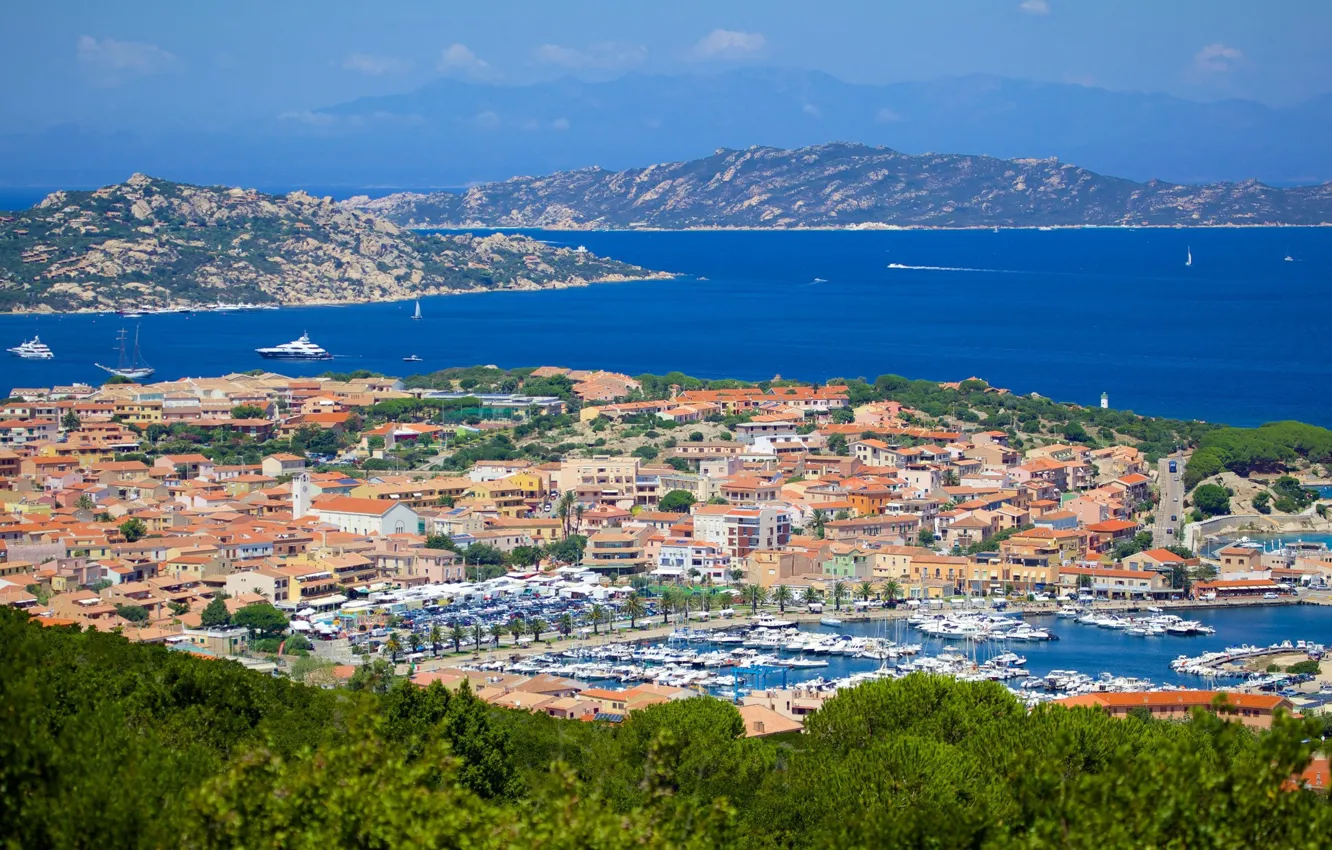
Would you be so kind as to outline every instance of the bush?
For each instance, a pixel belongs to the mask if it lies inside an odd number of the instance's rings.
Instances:
[[[1193,506],[1205,517],[1229,514],[1231,510],[1230,505],[1230,493],[1226,488],[1213,484],[1205,484],[1197,488],[1192,495]]]
[[[1316,676],[1320,674],[1320,665],[1318,661],[1313,659],[1309,659],[1290,665],[1287,669],[1288,673],[1299,675],[1309,675]]]

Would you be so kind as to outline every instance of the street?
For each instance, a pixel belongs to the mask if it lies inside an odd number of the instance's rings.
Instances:
[[[1153,546],[1160,547],[1180,543],[1179,534],[1183,524],[1183,502],[1184,490],[1182,480],[1184,458],[1177,455],[1160,459],[1158,463],[1160,501],[1153,530]],[[1172,474],[1169,470],[1169,463],[1176,462],[1178,471]],[[1169,528],[1174,533],[1166,533]]]

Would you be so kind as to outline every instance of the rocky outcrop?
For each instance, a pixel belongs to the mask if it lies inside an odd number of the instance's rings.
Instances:
[[[594,168],[479,185],[463,193],[400,194],[378,199],[356,198],[343,205],[380,215],[405,226],[511,226],[580,229],[649,227],[674,229],[732,227],[757,228],[845,227],[1193,226],[1332,223],[1332,184],[1281,189],[1251,181],[1190,186],[1154,181],[1143,183],[1105,176],[1051,159],[1006,159],[948,154],[907,155],[885,148],[837,143],[792,150],[758,147],[742,151],[720,150],[708,158],[616,172]]]
[[[299,192],[280,197],[236,188],[190,186],[136,174],[124,183],[88,192],[56,191],[30,210],[0,215],[0,310],[107,310],[127,307],[189,305],[242,300],[289,304],[350,303],[479,290],[562,287],[657,276],[641,268],[579,251],[553,247],[522,235],[429,234],[406,230],[376,215]]]

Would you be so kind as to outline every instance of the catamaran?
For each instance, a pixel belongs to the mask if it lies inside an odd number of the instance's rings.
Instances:
[[[422,320],[422,314],[420,304],[418,299],[415,303],[415,310],[414,314],[411,318],[414,320]]]
[[[95,363],[97,367],[111,374],[133,381],[137,381],[150,376],[155,373],[155,369],[142,360],[139,345],[139,332],[136,326],[136,331],[132,357],[128,356],[126,347],[127,333],[123,328],[119,331],[117,338],[119,342],[119,353],[118,366],[114,368]]]
[[[33,339],[17,346],[8,348],[8,352],[23,359],[51,359],[55,356],[48,346],[40,341],[39,337],[35,335]]]
[[[272,359],[305,360],[333,360],[333,355],[311,341],[307,333],[303,333],[297,340],[272,347],[258,348],[254,350],[262,357]]]

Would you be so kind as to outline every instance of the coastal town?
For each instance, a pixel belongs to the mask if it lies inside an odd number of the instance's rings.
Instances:
[[[1079,673],[1027,674],[1011,646],[1058,637],[1006,614],[1021,609],[1145,636],[1208,633],[1209,627],[1166,609],[1316,601],[1332,576],[1332,552],[1321,546],[1268,548],[1242,540],[1194,552],[1180,542],[1186,505],[1178,501],[1184,454],[1152,459],[1128,441],[1100,447],[976,425],[964,429],[895,401],[852,399],[859,387],[774,380],[766,385],[693,388],[614,373],[545,367],[518,373],[458,369],[424,385],[371,374],[296,379],[265,371],[167,382],[11,388],[0,418],[0,601],[53,625],[76,625],[333,687],[372,672],[471,686],[494,704],[572,718],[619,717],[636,707],[706,691],[742,702],[754,732],[788,730],[850,679],[810,681],[833,655],[869,659],[869,667],[1007,680],[1020,676],[1033,699],[1131,692],[1151,684],[1131,677],[1106,684]],[[1301,641],[1197,661],[1209,677],[1241,658],[1317,660],[1323,647]],[[921,638],[965,639],[973,650],[920,656]],[[1276,676],[1267,691],[1304,682],[1316,693],[1321,679]],[[843,624],[878,620],[878,631],[835,636]],[[801,622],[835,634],[790,641]]]

